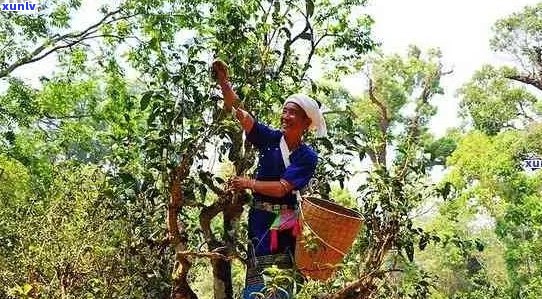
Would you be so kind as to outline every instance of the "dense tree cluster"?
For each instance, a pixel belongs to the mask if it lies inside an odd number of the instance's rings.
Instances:
[[[326,105],[329,138],[309,137],[321,156],[315,182],[308,191],[356,210],[364,219],[362,230],[332,280],[325,282],[309,280],[296,286],[298,298],[537,298],[542,292],[542,209],[540,172],[526,172],[520,165],[525,158],[542,154],[539,93],[542,89],[541,4],[513,13],[495,24],[491,47],[516,59],[516,66],[484,66],[458,91],[465,127],[452,129],[443,137],[432,136],[429,125],[437,110],[438,95],[457,92],[441,88],[441,79],[452,71],[443,65],[440,50],[411,47],[402,54],[382,55],[371,34],[372,18],[362,13],[367,1],[195,0],[125,0],[101,7],[97,20],[83,28],[72,16],[81,10],[81,0],[52,0],[41,6],[39,14],[0,13],[0,298],[237,298],[243,286],[246,258],[245,208],[252,195],[227,191],[228,177],[252,173],[257,152],[245,141],[238,125],[221,108],[222,103],[209,66],[217,57],[229,63],[232,81],[244,107],[259,119],[277,125],[277,112],[284,98],[294,92],[306,92]],[[41,61],[55,57],[58,63],[53,73],[40,78],[39,84],[31,84],[18,76],[21,69],[40,66]],[[357,74],[366,92],[356,97],[341,86],[342,77]],[[269,268],[270,289],[290,274]],[[433,172],[444,171],[444,177],[435,183]],[[316,65],[322,66],[318,77],[313,70]]]

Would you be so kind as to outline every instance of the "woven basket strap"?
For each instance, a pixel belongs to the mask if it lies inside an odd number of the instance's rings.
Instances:
[[[341,254],[343,257],[346,256],[346,253],[345,253],[339,249],[333,246],[327,242],[321,237],[311,228],[309,224],[303,221],[303,226],[306,226],[316,237],[318,239],[325,245],[337,252]],[[302,208],[298,209],[300,210],[301,217],[304,221],[303,209]]]

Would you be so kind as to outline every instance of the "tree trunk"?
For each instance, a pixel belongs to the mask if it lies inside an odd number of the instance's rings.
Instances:
[[[207,231],[208,236],[210,232],[210,228],[208,224],[211,219],[215,217],[218,211],[217,207],[222,208],[223,216],[223,241],[212,240],[209,244],[209,250],[215,252],[219,253],[225,256],[229,256],[235,249],[235,244],[236,238],[234,233],[235,227],[235,222],[237,222],[243,211],[243,202],[236,199],[245,197],[237,194],[232,196],[228,194],[221,202],[227,203],[223,205],[218,205],[214,208],[208,209],[202,218],[206,220],[201,224],[202,228]],[[233,299],[233,293],[232,268],[230,260],[218,259],[212,259],[211,264],[213,268],[213,286],[215,299]]]
[[[233,299],[233,287],[231,273],[231,261],[222,259],[212,259],[211,262],[213,269],[213,279],[214,299]],[[228,250],[224,247],[222,247],[215,251],[221,254],[226,255]]]
[[[181,257],[176,271],[179,275],[173,279],[173,287],[171,292],[170,299],[198,299],[198,298],[191,288],[187,281],[188,270],[191,266],[191,264],[185,257]]]
[[[177,168],[171,173],[170,184],[170,201],[168,207],[167,216],[168,238],[175,251],[176,262],[173,277],[173,284],[170,299],[197,299],[196,295],[193,291],[188,283],[187,278],[191,263],[181,252],[186,251],[186,236],[183,237],[184,228],[182,224],[178,222],[178,212],[184,205],[184,200],[182,192],[182,183],[189,174],[189,169],[194,158],[185,158]]]

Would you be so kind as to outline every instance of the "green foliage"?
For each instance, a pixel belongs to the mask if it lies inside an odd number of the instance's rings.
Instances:
[[[31,193],[30,184],[30,176],[27,169],[21,163],[16,160],[9,158],[0,153],[0,203],[2,207],[0,210],[0,265],[1,269],[9,269],[8,264],[12,261],[9,254],[17,245],[19,240],[17,232],[19,221],[25,219],[26,209],[29,204],[29,198]],[[3,274],[2,279],[8,276]],[[0,290],[1,293],[7,290]]]
[[[123,217],[119,212],[126,211],[130,214],[137,212],[121,202],[112,202],[103,196],[103,191],[108,189],[104,174],[96,167],[83,167],[66,164],[55,165],[56,174],[44,197],[32,199],[31,205],[22,206],[24,210],[15,211],[1,218],[7,221],[8,232],[2,235],[11,238],[13,242],[4,243],[2,256],[11,257],[2,261],[4,271],[0,279],[5,291],[18,298],[22,295],[19,285],[25,290],[30,284],[33,296],[40,294],[46,297],[70,296],[91,298],[116,297],[136,297],[163,293],[166,289],[149,288],[144,286],[152,285],[160,268],[148,267],[155,263],[147,260],[165,261],[143,242],[138,233],[144,226],[138,225],[128,217]]]
[[[30,194],[29,183],[30,178],[28,174],[28,170],[18,161],[9,158],[4,155],[0,155],[0,179],[2,183],[0,191],[0,198],[3,202],[3,206],[7,206],[12,204],[16,206],[19,203],[24,203]]]
[[[515,71],[505,67],[499,69],[486,65],[475,73],[471,81],[463,86],[459,91],[462,98],[461,105],[462,113],[471,117],[475,129],[481,130],[489,135],[494,135],[506,128],[514,127],[514,121],[520,120],[524,122],[530,120],[535,108],[533,107],[537,100],[535,96],[531,93],[523,86],[516,86],[508,77]]]
[[[0,75],[7,87],[0,97],[0,297],[23,298],[164,298],[175,294],[181,276],[179,258],[189,250],[191,264],[186,281],[202,297],[239,295],[243,284],[244,266],[240,261],[195,258],[199,254],[219,254],[242,259],[245,255],[246,229],[241,211],[250,196],[225,192],[228,175],[248,175],[254,168],[256,151],[244,142],[238,126],[223,111],[208,65],[216,56],[229,63],[233,83],[244,107],[263,122],[278,124],[277,109],[291,92],[307,92],[325,104],[330,138],[306,138],[318,149],[321,159],[311,191],[356,210],[364,216],[363,229],[330,282],[294,283],[294,275],[275,268],[268,269],[266,293],[284,292],[284,284],[294,284],[300,299],[339,293],[344,298],[362,297],[385,298],[533,298],[541,292],[539,251],[542,211],[539,201],[540,174],[524,174],[518,166],[527,153],[541,154],[541,127],[536,123],[541,103],[517,81],[537,87],[537,74],[514,68],[483,67],[460,91],[463,115],[470,117],[476,130],[465,134],[454,131],[439,139],[429,134],[429,122],[436,112],[434,96],[445,92],[439,83],[445,74],[439,49],[424,51],[412,45],[404,55],[365,54],[376,46],[369,33],[373,22],[369,15],[351,16],[367,1],[208,1],[128,0],[100,9],[104,19],[89,29],[74,28],[72,18],[82,1],[48,1],[38,15],[1,14],[0,32]],[[527,65],[538,67],[539,4],[496,23],[493,48],[518,56]],[[32,87],[16,77],[17,69],[57,52],[60,63],[54,74]],[[367,79],[367,92],[356,98],[339,86],[342,75],[361,74]],[[323,61],[327,74],[319,81],[309,76],[315,57]],[[493,217],[495,226],[478,231],[469,226],[481,215]],[[444,166],[450,169],[444,181],[434,185],[431,172]],[[168,211],[177,217],[179,240],[175,240],[167,219]],[[438,214],[418,219],[419,212],[432,203],[438,206]],[[181,203],[171,206],[175,183],[181,182]],[[343,189],[354,175],[359,175],[357,193]],[[176,172],[182,163],[188,163],[185,177]],[[306,246],[319,247],[315,235]],[[371,166],[369,171],[359,171],[358,164]]]
[[[501,133],[493,138],[477,132],[465,136],[452,156],[449,160],[452,170],[449,175],[449,179],[461,192],[473,207],[481,207],[497,220],[495,231],[500,240],[506,244],[505,259],[512,285],[512,294],[518,295],[522,287],[537,283],[532,279],[540,265],[533,265],[532,259],[540,249],[535,237],[541,226],[539,214],[540,206],[539,201],[534,199],[540,187],[540,176],[536,174],[532,176],[527,176],[519,166],[524,152],[530,152],[525,140],[528,134],[516,131]]]
[[[25,195],[32,203],[24,206],[32,215],[20,230],[9,231],[20,241],[18,247],[8,248],[7,273],[1,277],[12,296],[25,296],[29,284],[32,294],[48,297],[139,297],[160,298],[169,292],[175,258],[167,248],[165,218],[170,192],[170,174],[183,161],[194,161],[189,174],[183,184],[187,207],[179,207],[179,223],[187,236],[185,245],[188,250],[212,250],[223,248],[236,251],[239,246],[232,233],[239,217],[209,215],[212,223],[208,229],[202,224],[209,208],[222,204],[224,194],[220,185],[226,180],[208,167],[212,159],[232,162],[235,174],[245,173],[253,164],[255,156],[252,149],[243,144],[239,130],[221,113],[208,70],[209,58],[216,55],[229,62],[234,81],[246,108],[265,121],[276,122],[274,111],[288,94],[307,86],[307,72],[318,47],[334,45],[337,50],[350,50],[360,54],[371,49],[370,22],[361,22],[356,29],[348,30],[348,38],[338,34],[328,34],[328,28],[349,28],[351,11],[365,1],[337,3],[309,1],[300,6],[288,1],[215,2],[197,1],[124,1],[116,8],[103,7],[104,20],[87,30],[72,29],[70,15],[82,4],[78,1],[52,1],[36,16],[14,16],[2,24],[1,35],[3,64],[0,68],[0,77],[8,77],[20,66],[38,61],[52,53],[59,53],[59,70],[52,78],[42,78],[41,86],[32,89],[16,79],[10,79],[8,89],[1,99],[0,131],[3,135],[1,149],[11,161],[20,161],[22,169],[28,168],[28,181],[22,180],[17,183],[33,186]],[[307,25],[301,32],[296,32],[295,20],[301,16]],[[1,189],[20,192],[30,189],[15,184],[16,189]],[[85,40],[95,40],[99,47],[85,45]],[[308,45],[311,50],[305,55],[298,50]],[[8,41],[8,36],[18,35],[20,40]],[[127,79],[135,72],[137,80]],[[88,175],[91,168],[98,177]]]
[[[307,284],[307,294],[339,292],[345,298],[367,297],[371,294],[378,297],[423,298],[428,296],[434,283],[432,276],[416,266],[415,253],[426,249],[429,244],[441,242],[438,234],[415,225],[412,214],[427,201],[440,196],[438,186],[431,183],[429,175],[434,166],[443,165],[456,146],[457,137],[453,136],[435,139],[428,132],[428,122],[436,111],[430,99],[435,95],[443,92],[439,84],[441,77],[445,75],[438,50],[431,50],[424,53],[416,47],[411,47],[406,55],[376,55],[366,59],[352,59],[348,61],[349,67],[327,75],[326,81],[314,83],[318,95],[333,112],[326,115],[332,136],[329,143],[322,142],[326,150],[341,157],[325,156],[318,175],[323,178],[332,176],[340,179],[351,174],[349,167],[355,159],[372,165],[372,170],[363,173],[362,182],[355,200],[347,198],[334,189],[329,198],[335,198],[359,211],[364,219],[363,229],[348,255],[340,266],[333,281],[327,284]],[[349,73],[362,70],[368,70],[364,77],[369,78],[369,88],[365,94],[356,99],[332,82],[342,73]],[[361,283],[357,289],[347,286],[350,281]]]
[[[494,232],[499,241],[504,244],[504,254],[508,283],[504,285],[506,296],[494,285],[477,283],[480,277],[472,277],[471,283],[480,291],[470,293],[472,297],[481,296],[481,292],[493,297],[531,298],[537,296],[539,283],[540,265],[535,257],[541,249],[539,238],[541,227],[539,212],[541,208],[539,198],[541,180],[538,172],[530,174],[525,173],[521,166],[522,160],[533,154],[538,157],[540,153],[539,125],[537,120],[540,115],[540,102],[537,95],[528,90],[527,86],[541,90],[539,71],[541,67],[539,42],[541,21],[540,15],[541,5],[537,3],[496,22],[491,46],[495,51],[507,53],[518,63],[518,67],[500,67],[485,66],[460,90],[463,112],[480,132],[467,133],[459,143],[458,148],[448,161],[452,169],[448,179],[459,195],[457,199],[475,210],[481,209],[493,217],[496,223]]]
[[[493,29],[494,35],[490,42],[492,48],[496,51],[509,53],[520,59],[524,64],[522,65],[527,66],[535,64],[539,65],[540,51],[538,43],[541,37],[542,23],[540,17],[540,13],[542,6],[540,3],[535,5],[525,7],[521,12],[517,12],[496,22]]]

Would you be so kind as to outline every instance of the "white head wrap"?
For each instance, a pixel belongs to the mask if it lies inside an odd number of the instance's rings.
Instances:
[[[319,107],[317,102],[313,99],[303,94],[294,94],[289,96],[284,103],[284,107],[288,103],[294,103],[300,106],[305,112],[307,116],[311,119],[311,123],[308,129],[315,129],[318,137],[325,137],[327,134],[327,129],[325,121],[322,112]]]

